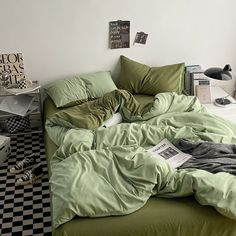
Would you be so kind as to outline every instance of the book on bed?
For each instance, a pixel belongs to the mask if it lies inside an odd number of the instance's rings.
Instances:
[[[172,144],[169,140],[165,139],[163,139],[160,143],[149,149],[148,148],[148,152],[151,152],[156,154],[161,158],[162,158],[168,162],[172,167],[176,168],[180,166],[192,157],[192,156],[181,151]]]

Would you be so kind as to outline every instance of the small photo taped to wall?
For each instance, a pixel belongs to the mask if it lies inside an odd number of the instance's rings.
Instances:
[[[143,32],[137,32],[136,35],[134,42],[134,45],[145,45],[147,40],[148,34],[147,34]]]

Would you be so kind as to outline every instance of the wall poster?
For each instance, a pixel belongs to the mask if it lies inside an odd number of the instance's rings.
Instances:
[[[117,21],[113,21],[109,22],[109,46],[111,49],[122,48],[129,48],[130,46],[130,21],[123,21],[119,20]]]
[[[136,35],[134,42],[134,45],[138,44],[145,45],[147,40],[148,34],[147,34],[143,32],[137,32]]]
[[[0,77],[1,79],[2,72],[6,71],[10,74],[9,77],[9,82],[10,84],[15,83],[22,78],[25,78],[23,60],[22,53],[12,53],[10,54],[0,54]]]

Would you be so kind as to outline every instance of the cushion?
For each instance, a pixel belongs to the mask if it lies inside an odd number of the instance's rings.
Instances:
[[[140,94],[155,95],[162,92],[175,92],[179,94],[183,91],[183,84],[184,72],[185,64],[183,63],[176,64],[159,67],[151,67],[147,65],[139,63],[128,58],[122,55],[120,59],[121,66],[120,75],[118,83],[118,87],[121,89],[125,89],[134,94]]]
[[[76,104],[77,101],[83,102],[88,100],[88,98],[85,84],[83,80],[81,80],[79,76],[76,76],[68,78],[61,80],[55,81],[48,85],[45,89],[46,93],[51,97],[57,108],[62,107],[64,107]]]
[[[64,107],[69,107],[74,105],[83,103],[83,102],[97,98],[102,96],[106,93],[110,92],[117,89],[111,77],[110,72],[98,72],[82,75],[78,75],[61,80],[55,81],[45,87],[46,93],[51,97],[57,108]]]
[[[109,72],[96,72],[98,73],[93,73],[81,75],[80,77],[84,82],[86,86],[87,90],[88,97],[93,99],[94,98],[102,97],[105,94],[117,89],[117,88],[113,81]]]

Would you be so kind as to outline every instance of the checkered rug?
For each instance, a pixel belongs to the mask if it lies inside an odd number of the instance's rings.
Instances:
[[[11,155],[5,162],[0,165],[0,236],[7,236],[14,235],[16,236],[25,235],[44,236],[51,235],[51,223],[50,208],[49,187],[45,154],[44,143],[42,134],[26,134],[28,135],[14,136],[11,137]],[[20,161],[27,155],[33,153],[41,154],[38,161],[42,163],[44,174],[42,178],[37,180],[33,185],[17,186],[15,185],[16,179],[22,176],[24,174],[18,174],[16,175],[9,173],[9,167],[15,166],[16,162]]]

